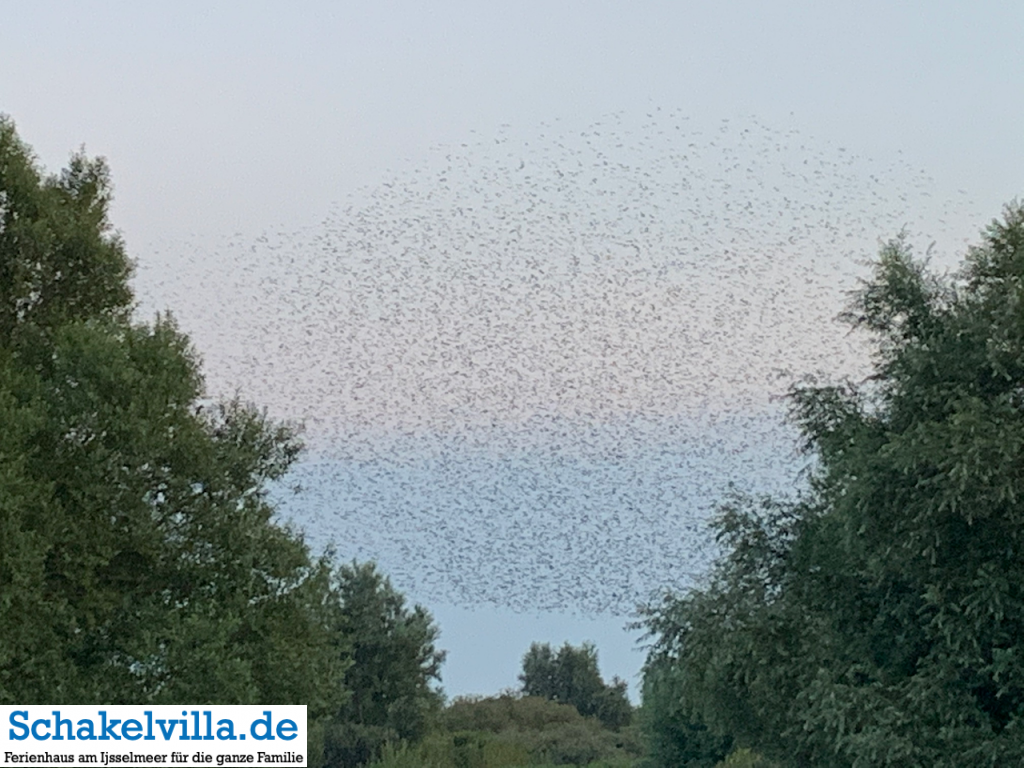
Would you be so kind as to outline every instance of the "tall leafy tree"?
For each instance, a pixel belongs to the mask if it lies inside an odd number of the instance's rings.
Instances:
[[[408,608],[404,597],[372,563],[354,564],[339,567],[335,576],[341,609],[340,628],[351,644],[351,665],[345,674],[345,684],[351,695],[334,719],[327,734],[326,757],[328,765],[346,768],[366,763],[375,758],[385,744],[414,743],[423,737],[443,702],[443,694],[437,686],[445,653],[436,647],[439,631],[428,611],[419,604]]]
[[[817,463],[809,490],[798,501],[737,500],[725,507],[718,523],[726,554],[704,587],[648,611],[647,622],[657,641],[648,662],[648,674],[671,667],[677,684],[673,706],[787,766],[988,766],[1024,764],[1024,344],[1024,206],[1013,203],[990,225],[957,274],[939,277],[914,258],[903,238],[888,244],[846,319],[876,339],[875,373],[866,381],[796,389],[793,394],[793,414]]]
[[[528,696],[535,696],[574,706],[585,717],[597,717],[608,727],[616,729],[629,723],[632,715],[625,681],[615,678],[611,684],[606,684],[600,674],[596,646],[587,642],[577,648],[566,642],[556,653],[549,644],[533,643],[523,658],[520,680],[523,693]]]
[[[0,117],[0,703],[176,702],[307,704],[313,726],[344,704],[348,652],[329,563],[312,560],[300,536],[274,523],[265,487],[285,472],[301,447],[292,429],[269,422],[262,412],[238,402],[202,407],[203,383],[196,354],[168,316],[146,325],[132,321],[131,264],[106,215],[112,192],[106,163],[77,154],[60,175],[44,177],[9,119]]]

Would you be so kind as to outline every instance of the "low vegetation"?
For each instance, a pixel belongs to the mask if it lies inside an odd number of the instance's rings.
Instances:
[[[504,766],[572,765],[577,766],[631,766],[643,752],[641,736],[633,726],[612,730],[593,717],[584,717],[574,706],[532,696],[507,694],[489,698],[457,699],[445,708],[433,733],[414,747],[388,751],[375,766],[415,765],[420,766],[464,766],[468,768],[498,768]]]

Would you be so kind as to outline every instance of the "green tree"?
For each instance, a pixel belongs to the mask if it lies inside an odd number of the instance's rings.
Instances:
[[[60,176],[44,177],[9,119],[0,117],[0,703],[307,703],[312,732],[344,703],[347,648],[329,562],[312,560],[300,536],[274,523],[266,495],[267,483],[282,476],[301,448],[294,432],[240,402],[202,407],[203,383],[196,354],[168,316],[147,325],[132,321],[131,264],[106,218],[112,189],[106,164],[77,153]]]
[[[647,746],[648,764],[656,768],[714,768],[728,755],[732,744],[731,736],[713,733],[685,707],[685,699],[680,695],[679,672],[677,665],[662,663],[657,665],[649,664],[645,670],[642,694],[643,705],[638,712],[638,720]]]
[[[109,171],[103,159],[90,159],[81,152],[73,156],[68,167],[60,175],[43,178],[28,147],[18,137],[12,120],[0,114],[0,339],[8,344],[34,332],[46,334],[70,322],[105,318],[127,320],[133,298],[128,283],[133,268],[120,239],[112,232],[106,215],[112,195]]]
[[[434,684],[440,680],[440,668],[446,654],[435,647],[439,632],[428,611],[419,605],[407,609],[404,596],[392,586],[389,579],[378,572],[373,563],[354,564],[338,568],[336,579],[341,608],[341,630],[351,644],[351,663],[345,675],[345,685],[351,696],[335,717],[327,735],[326,758],[328,765],[345,767],[365,764],[379,755],[384,744],[414,743],[422,738],[443,703],[443,694]]]
[[[615,729],[630,724],[632,709],[628,699],[626,682],[616,678],[608,686],[599,673],[597,652],[594,644],[586,643],[577,648],[566,642],[556,654],[549,644],[533,643],[523,658],[520,680],[525,696],[535,696],[574,706],[585,717],[596,717],[608,727]]]
[[[674,706],[785,766],[944,766],[1015,765],[1024,763],[1024,427],[1024,208],[1015,202],[989,226],[956,275],[938,277],[913,257],[903,238],[889,243],[846,318],[876,339],[875,374],[864,382],[800,388],[793,391],[794,416],[817,463],[808,491],[794,502],[738,499],[726,506],[717,524],[726,553],[704,587],[649,610],[646,621],[657,640],[648,661],[649,672],[672,667],[678,684]]]

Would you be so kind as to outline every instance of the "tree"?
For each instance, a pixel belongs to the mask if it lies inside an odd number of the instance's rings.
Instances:
[[[335,717],[327,736],[326,757],[328,765],[345,767],[365,764],[379,755],[381,748],[388,743],[415,742],[423,737],[432,719],[443,703],[443,693],[432,684],[440,680],[440,668],[446,654],[435,647],[439,632],[429,612],[420,605],[407,609],[403,595],[392,587],[389,579],[379,573],[373,563],[354,564],[338,568],[336,579],[341,608],[341,630],[351,643],[351,665],[345,674],[345,685],[351,696]]]
[[[638,719],[646,742],[649,764],[655,768],[714,768],[728,755],[732,744],[731,736],[714,733],[687,710],[684,698],[680,695],[679,670],[676,665],[663,663],[657,665],[649,664],[645,671],[642,694],[643,704],[638,713]]]
[[[271,423],[261,411],[238,402],[202,407],[203,381],[196,355],[168,315],[148,325],[132,321],[131,264],[106,218],[112,191],[106,164],[77,153],[60,176],[44,177],[9,119],[0,117],[0,703],[307,703],[312,728],[344,704],[347,642],[340,628],[339,600],[328,561],[313,561],[300,536],[274,523],[265,485],[285,473],[301,446],[293,429]]]
[[[110,170],[102,159],[90,159],[81,152],[73,156],[69,165],[59,176],[43,178],[27,145],[18,138],[12,120],[0,114],[0,300],[0,339],[9,342],[37,333],[45,334],[72,322],[103,318],[127,320],[133,299],[128,283],[133,268],[120,239],[112,233],[106,215],[111,198]]]
[[[585,717],[596,717],[609,728],[616,729],[629,723],[632,715],[632,708],[628,700],[626,683],[616,677],[610,685],[605,684],[599,672],[596,647],[587,642],[578,648],[567,643],[555,654],[549,644],[533,643],[523,659],[522,672],[519,677],[524,695],[541,697],[554,701],[572,705]]]
[[[1014,203],[986,230],[981,244],[969,250],[963,269],[951,277],[932,274],[900,237],[883,248],[872,279],[865,284],[845,318],[876,339],[875,374],[866,381],[794,389],[792,413],[817,464],[808,490],[795,501],[736,499],[725,506],[717,523],[726,554],[702,588],[649,609],[646,623],[656,639],[647,672],[673,668],[678,686],[674,703],[690,716],[783,764],[813,766],[947,766],[1012,765],[1024,763],[1024,471],[1024,206]]]

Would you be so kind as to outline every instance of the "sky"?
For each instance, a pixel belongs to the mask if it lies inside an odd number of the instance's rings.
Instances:
[[[940,267],[952,267],[986,222],[1022,190],[1024,6],[1017,2],[864,2],[176,3],[0,3],[0,104],[46,167],[56,171],[78,146],[109,159],[116,189],[111,217],[136,261],[140,318],[170,307],[203,356],[211,396],[239,393],[306,427],[307,454],[274,497],[314,546],[378,562],[410,597],[435,611],[449,655],[443,679],[448,694],[489,693],[514,685],[520,657],[531,641],[596,641],[605,673],[627,677],[635,700],[642,654],[625,625],[638,600],[693,584],[712,557],[706,523],[716,504],[733,491],[793,493],[808,465],[783,417],[782,393],[802,377],[859,377],[869,366],[869,346],[834,320],[880,242],[901,230]]]

